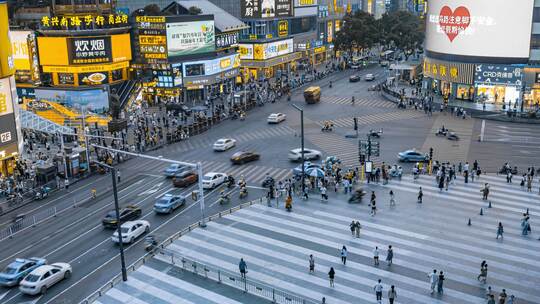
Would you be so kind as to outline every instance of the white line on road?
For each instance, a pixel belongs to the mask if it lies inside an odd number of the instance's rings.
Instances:
[[[77,281],[63,290],[47,301],[43,304],[55,303],[53,301],[61,295],[90,276],[105,266],[110,263],[120,255],[117,254],[108,260],[100,266]],[[194,206],[199,204],[196,202],[177,213],[172,217],[168,220],[157,227],[153,230],[154,232],[158,230],[179,216],[187,211]],[[135,245],[145,239],[142,238],[137,241],[126,248],[126,251],[133,247]],[[218,187],[205,195],[205,198],[214,192],[220,187]],[[80,258],[82,255],[74,259]],[[106,241],[109,239],[105,240]]]

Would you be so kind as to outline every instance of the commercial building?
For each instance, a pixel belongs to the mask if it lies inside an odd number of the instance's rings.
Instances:
[[[479,0],[475,1],[453,0],[430,0],[426,17],[426,29],[425,58],[423,63],[424,87],[446,97],[473,102],[491,104],[503,109],[512,109],[521,110],[533,105],[536,83],[530,79],[534,69],[530,64],[532,61],[531,40],[534,0],[524,0],[513,3],[510,9],[506,0]]]
[[[11,48],[11,44],[9,30],[7,1],[0,1],[0,175],[5,176],[11,175],[15,167],[15,163],[19,154],[22,149],[22,138],[19,120],[15,80],[13,75],[15,71],[14,60]]]
[[[239,75],[240,58],[237,51],[240,30],[246,27],[242,22],[208,1],[174,1],[162,10],[165,16],[139,16],[135,17],[133,37],[135,56],[135,62],[133,66],[145,80],[143,84],[145,98],[151,101],[159,98],[188,102],[199,100],[206,100],[231,91]],[[189,8],[193,6],[200,8],[202,15],[189,15]]]

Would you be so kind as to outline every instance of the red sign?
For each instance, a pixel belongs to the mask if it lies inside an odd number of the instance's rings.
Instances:
[[[470,14],[469,10],[463,6],[458,7],[453,11],[449,6],[445,6],[441,8],[440,14],[439,23],[441,29],[447,36],[451,42],[462,32],[468,27],[471,21]]]

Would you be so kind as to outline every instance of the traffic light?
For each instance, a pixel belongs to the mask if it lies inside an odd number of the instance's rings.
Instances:
[[[364,154],[360,154],[359,157],[359,161],[361,164],[365,163],[365,156]]]
[[[429,153],[430,160],[434,159],[433,158],[433,149],[431,146]]]
[[[355,131],[358,130],[358,121],[356,117],[353,118],[354,124],[354,129]]]

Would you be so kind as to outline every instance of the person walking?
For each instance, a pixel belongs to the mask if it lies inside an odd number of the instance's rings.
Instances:
[[[120,183],[121,179],[121,174],[120,170],[117,169],[116,176],[117,174],[117,182]]]
[[[397,295],[394,284],[393,286],[392,284],[391,287],[389,291],[388,292],[388,296],[389,304],[393,304],[396,298],[397,298]]]
[[[479,192],[482,192],[482,200],[488,200],[489,190],[489,185],[490,184],[486,183],[485,184],[481,191]]]
[[[477,280],[478,280],[485,284],[487,280],[488,266],[487,264],[482,264],[484,265],[481,265],[480,273],[477,278]]]
[[[360,231],[362,227],[359,221],[356,221],[355,225],[356,224],[355,230],[356,236],[358,239],[360,236]]]
[[[419,190],[417,198],[417,203],[422,203],[423,196],[422,187],[419,187]]]
[[[500,236],[502,240],[504,231],[503,227],[502,222],[499,222],[497,229],[497,234],[496,239],[500,238],[498,237]]]
[[[68,178],[65,178],[64,185],[65,189],[68,190],[69,190],[69,182]]]
[[[343,246],[340,252],[341,258],[341,262],[342,260],[343,265],[346,265],[347,254],[347,250],[346,246],[343,245]]]
[[[376,204],[375,200],[372,200],[371,203],[371,210],[370,214],[371,216],[375,216],[376,214]]]
[[[528,223],[529,216],[528,218],[527,214],[524,214],[524,216],[521,222],[522,231],[522,235],[528,235],[528,233],[530,230],[529,221]]]
[[[428,274],[429,280],[430,278],[430,287],[431,293],[432,295],[435,291],[436,285],[437,287],[438,279],[437,271],[435,268],[432,273]]]
[[[444,271],[440,271],[438,278],[437,285],[437,292],[440,294],[444,293],[443,292],[443,283],[445,279],[443,272]]]
[[[527,178],[527,192],[532,192],[532,181],[533,179],[531,175],[530,174]]]
[[[310,254],[309,261],[309,273],[312,274],[314,273],[315,263],[314,258],[312,254]]]
[[[374,289],[376,295],[376,299],[379,304],[381,303],[382,299],[383,285],[381,283],[381,279],[378,279],[378,283],[375,285],[373,289]]]
[[[386,261],[387,261],[387,265],[390,266],[392,265],[393,256],[393,252],[392,245],[389,245],[388,247]]]
[[[353,237],[354,237],[356,228],[356,224],[354,220],[353,219],[350,225],[350,230]]]
[[[322,200],[326,201],[327,199],[328,201],[327,191],[326,187],[324,185],[320,187],[321,199]]]
[[[514,295],[510,295],[506,304],[515,304],[515,297]]]
[[[376,246],[373,252],[374,260],[374,265],[377,266],[379,265],[379,250],[377,246]]]
[[[330,287],[334,287],[334,285],[335,271],[333,267],[331,267],[328,273],[330,285]]]
[[[247,265],[245,261],[244,261],[242,257],[239,263],[239,270],[243,279],[246,279],[247,267]]]
[[[496,304],[495,300],[494,295],[490,295],[488,299],[487,304]]]
[[[498,304],[505,304],[507,296],[506,291],[505,289],[502,289],[501,293],[499,295]]]
[[[390,197],[390,206],[395,206],[396,201],[395,200],[395,196],[393,191],[391,189],[389,193]]]

